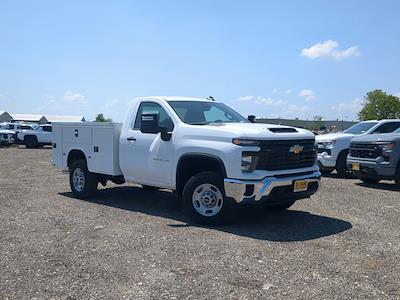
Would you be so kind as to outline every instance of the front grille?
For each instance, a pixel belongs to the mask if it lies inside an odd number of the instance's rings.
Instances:
[[[285,140],[265,141],[261,141],[261,150],[259,154],[259,160],[256,169],[259,170],[280,170],[301,168],[313,166],[316,162],[315,139],[308,139],[306,140]],[[296,153],[289,151],[297,146],[303,147],[302,151]]]
[[[349,156],[353,157],[374,159],[382,155],[382,151],[380,147],[376,145],[372,144],[361,144],[351,143],[350,147]]]

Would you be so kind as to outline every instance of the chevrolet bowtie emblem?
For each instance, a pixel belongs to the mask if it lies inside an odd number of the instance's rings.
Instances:
[[[303,151],[303,149],[304,147],[299,145],[295,145],[291,147],[289,151],[290,152],[295,153],[293,154],[298,154]]]

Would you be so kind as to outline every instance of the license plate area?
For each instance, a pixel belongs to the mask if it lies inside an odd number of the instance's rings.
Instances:
[[[352,163],[351,167],[352,169],[352,170],[356,171],[360,171],[360,163]]]
[[[296,192],[307,191],[308,187],[308,181],[306,180],[298,180],[294,182],[294,190],[292,191]]]

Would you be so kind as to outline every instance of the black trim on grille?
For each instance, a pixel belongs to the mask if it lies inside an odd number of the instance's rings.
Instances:
[[[378,145],[374,144],[351,143],[349,152],[349,156],[354,157],[375,159],[382,155],[382,150]]]
[[[302,140],[285,140],[261,141],[260,145],[261,149],[258,153],[259,159],[256,169],[259,170],[280,170],[301,168],[314,166],[316,160],[315,139],[304,139]],[[293,152],[295,146],[300,146],[303,150],[298,153]]]

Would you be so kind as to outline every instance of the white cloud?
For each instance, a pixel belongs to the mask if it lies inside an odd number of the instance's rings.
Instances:
[[[339,112],[349,112],[351,113],[358,112],[361,110],[363,102],[362,101],[364,100],[357,98],[350,101],[344,101],[332,106],[332,110]]]
[[[393,95],[399,98],[400,98],[400,92],[396,93]]]
[[[287,102],[282,100],[278,100],[268,97],[268,98],[260,96],[258,96],[255,102],[258,104],[262,104],[268,106],[282,106],[286,104],[287,104]]]
[[[310,102],[314,100],[315,100],[316,96],[314,91],[310,89],[304,89],[300,91],[298,95],[299,96],[304,98],[306,102]]]
[[[288,89],[284,92],[287,94],[291,94],[292,92],[292,90],[290,89]]]
[[[357,46],[352,46],[346,49],[342,50],[338,49],[339,45],[337,41],[332,40],[328,40],[322,43],[318,43],[308,48],[302,49],[301,55],[309,58],[314,59],[324,57],[338,59],[342,59],[350,57],[356,57],[361,55],[361,54]]]
[[[85,100],[85,96],[79,93],[77,93],[70,91],[66,91],[63,98],[66,102],[82,104],[86,104],[88,102]]]
[[[246,95],[248,96],[244,96],[237,98],[238,101],[242,101],[246,102],[250,101],[254,99],[254,96],[250,95]]]

